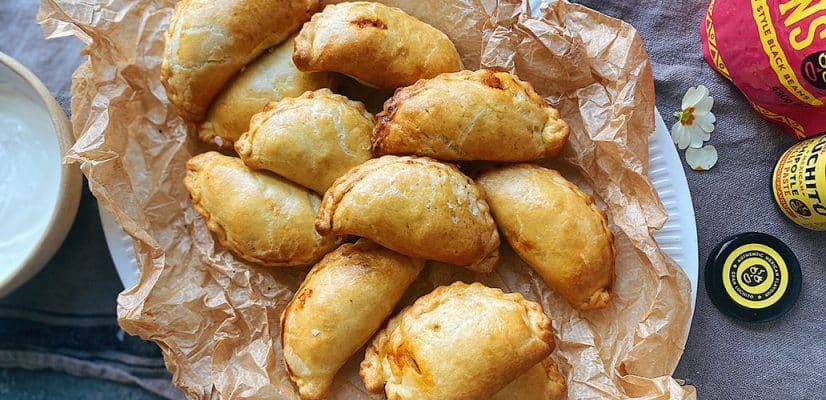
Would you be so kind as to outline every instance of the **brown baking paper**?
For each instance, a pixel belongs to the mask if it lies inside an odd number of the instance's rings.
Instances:
[[[431,265],[405,296],[408,303],[437,285],[458,279],[475,280],[521,293],[542,303],[557,329],[558,347],[553,355],[568,375],[569,398],[696,399],[695,390],[669,377],[681,355],[691,311],[689,281],[679,267],[659,249],[650,233],[662,225],[668,216],[646,176],[649,133],[654,129],[654,91],[649,61],[640,38],[632,26],[583,7],[562,2],[544,5],[539,15],[531,17],[527,3],[517,0],[386,0],[446,32],[456,44],[467,68],[497,67],[516,72],[561,111],[573,132],[560,159],[553,163],[607,206],[618,252],[615,297],[608,309],[578,313],[553,293],[511,250],[504,248],[501,262],[490,276],[479,276],[449,266]],[[72,120],[77,140],[66,160],[79,163],[93,193],[135,240],[135,253],[141,269],[139,283],[119,294],[118,321],[126,332],[158,343],[175,382],[189,398],[258,399],[298,399],[282,365],[278,317],[307,270],[264,269],[245,264],[218,246],[190,202],[182,184],[186,159],[203,150],[168,103],[159,76],[164,34],[174,1],[80,0],[44,0],[38,17],[49,37],[76,35],[86,42],[89,60],[79,67],[73,78]],[[384,396],[367,394],[358,378],[357,366],[364,353],[359,351],[339,374],[330,399],[380,399]]]

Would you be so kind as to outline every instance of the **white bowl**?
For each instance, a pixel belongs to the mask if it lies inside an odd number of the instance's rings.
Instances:
[[[45,86],[32,72],[10,57],[0,51],[0,297],[4,296],[36,274],[56,252],[68,233],[77,212],[82,182],[80,171],[76,165],[63,164],[62,159],[74,141],[70,123],[65,113]]]

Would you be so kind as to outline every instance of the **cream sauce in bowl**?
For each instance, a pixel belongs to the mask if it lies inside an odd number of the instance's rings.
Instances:
[[[13,272],[34,250],[49,224],[59,193],[61,167],[60,163],[61,155],[52,120],[44,105],[31,99],[17,88],[0,83],[0,227],[0,280]]]
[[[46,87],[31,71],[9,56],[0,51],[0,297],[5,296],[37,273],[57,251],[70,229],[78,208],[82,184],[82,175],[77,165],[62,164],[62,155],[68,151],[74,140],[70,123],[64,111]]]

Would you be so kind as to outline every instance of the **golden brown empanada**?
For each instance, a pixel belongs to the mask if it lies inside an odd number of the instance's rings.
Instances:
[[[396,304],[424,266],[424,261],[412,259],[382,247],[366,239],[361,239],[354,244],[343,244],[313,267],[281,316],[281,340],[286,368],[290,377],[297,385],[302,399],[323,399],[327,393],[337,372],[354,353],[364,345],[381,326]]]
[[[276,103],[269,103],[261,113],[255,115],[250,122],[249,131],[243,134],[236,144],[236,150],[246,165],[255,169],[265,169],[322,194],[331,186],[336,179],[354,167],[371,158],[370,147],[370,137],[374,124],[373,116],[366,111],[362,103],[349,100],[343,96],[332,93],[329,89],[320,89],[314,92],[307,92],[297,98],[288,98]]]
[[[166,35],[161,77],[169,99],[183,118],[196,122],[202,121],[211,101],[229,79],[243,67],[267,49],[283,41],[318,9],[318,0],[181,0],[176,5]]]
[[[555,362],[550,358],[546,358],[534,366],[510,383],[489,400],[560,400],[565,399],[567,387],[565,378],[561,375]]]
[[[504,236],[519,256],[539,273],[547,284],[555,290],[575,308],[583,310],[605,307],[609,303],[614,275],[615,251],[612,232],[608,229],[605,213],[596,206],[592,197],[584,193],[556,171],[531,164],[518,164],[497,168],[484,173],[476,180],[485,190],[495,219]]]
[[[442,163],[428,158],[385,156],[368,161],[339,178],[326,193],[315,222],[316,229],[323,234],[350,234],[368,238],[386,247],[411,257],[448,262],[479,272],[490,272],[498,259],[499,237],[483,193],[474,182],[460,172],[455,165]]]
[[[293,40],[289,39],[265,53],[252,63],[244,68],[234,79],[230,81],[212,103],[207,114],[205,122],[200,126],[199,135],[202,140],[222,148],[232,148],[233,144],[249,128],[251,116],[262,111],[267,103],[291,97],[297,97],[307,91],[334,87],[337,81],[337,74],[322,72],[304,72],[297,70],[292,61]]]
[[[383,112],[377,115],[377,124],[372,141],[374,154],[414,154],[449,160],[527,161],[554,156],[560,151],[569,134],[569,127],[560,117],[559,112],[538,95],[529,83],[520,80],[512,74],[483,69],[475,72],[465,71],[440,75],[432,79],[419,81],[414,85],[400,89],[385,103]]]
[[[412,84],[419,79],[433,77],[441,73],[458,71],[462,67],[459,55],[454,45],[444,33],[396,8],[372,2],[346,2],[327,6],[303,26],[295,41],[293,60],[298,69],[305,71],[335,71],[351,76],[368,86],[388,90]]]
[[[422,297],[391,320],[383,331],[379,332],[368,347],[360,369],[360,375],[367,389],[373,392],[385,390],[388,400],[476,400],[489,398],[550,354],[554,347],[553,331],[550,319],[544,314],[540,305],[526,300],[518,293],[505,294],[499,289],[490,288],[478,283],[468,284],[457,282],[449,286],[443,286]]]
[[[192,157],[187,163],[184,184],[191,196],[194,208],[205,218],[208,228],[214,233],[221,244],[242,259],[268,266],[288,267],[310,265],[337,246],[340,241],[336,236],[321,236],[313,229],[313,220],[321,199],[315,194],[299,186],[267,172],[253,171],[247,168],[239,158],[226,156],[216,152],[209,152]]]

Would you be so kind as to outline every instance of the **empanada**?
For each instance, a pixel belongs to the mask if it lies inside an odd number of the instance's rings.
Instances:
[[[333,93],[328,89],[320,89],[314,92],[307,92],[297,98],[288,98],[276,103],[269,103],[261,113],[255,115],[250,122],[249,131],[243,134],[236,144],[235,149],[246,165],[255,169],[265,169],[322,194],[331,186],[336,179],[354,167],[371,158],[370,147],[370,137],[374,124],[373,116],[365,110],[364,105]]]
[[[323,234],[350,234],[368,238],[388,248],[412,257],[446,262],[484,273],[490,272],[498,259],[499,237],[483,193],[473,181],[461,173],[455,165],[442,163],[428,158],[385,156],[368,161],[339,178],[326,193],[315,222],[316,229]]]
[[[605,213],[596,206],[592,197],[584,193],[554,170],[531,164],[516,164],[483,172],[477,181],[485,190],[496,222],[506,239],[521,258],[538,272],[549,286],[555,290],[575,308],[583,310],[605,307],[609,303],[614,275],[615,251],[613,236],[608,227]]]
[[[488,400],[560,400],[565,399],[567,387],[565,378],[561,375],[555,362],[550,358],[545,358],[544,360],[532,367],[526,372],[521,375]]]
[[[344,244],[326,256],[314,266],[284,311],[281,318],[281,340],[286,368],[290,377],[297,385],[302,399],[323,399],[328,391],[337,372],[354,353],[364,345],[381,326],[396,304],[424,266],[424,261],[412,259],[384,248],[366,239],[361,239],[354,244]]]
[[[232,148],[233,144],[249,128],[251,116],[260,112],[267,103],[291,97],[297,97],[307,91],[334,87],[337,81],[336,74],[324,72],[304,72],[297,70],[292,61],[293,40],[289,39],[264,54],[247,66],[233,79],[229,82],[211,104],[204,123],[199,127],[199,136],[204,141],[222,148]]]
[[[204,217],[208,227],[215,235],[220,243],[242,259],[268,266],[288,267],[310,265],[337,246],[340,241],[336,236],[320,236],[313,227],[313,220],[320,202],[319,196],[295,184],[269,173],[254,171],[247,168],[239,158],[226,156],[216,152],[209,152],[192,157],[187,163],[184,184],[190,194],[194,208]]]
[[[433,77],[441,73],[459,71],[462,67],[460,57],[454,45],[444,33],[396,8],[372,2],[346,2],[328,6],[303,26],[295,41],[293,60],[298,69],[305,71],[334,71],[353,77],[368,86],[388,90],[412,84],[419,79]]]
[[[182,117],[195,122],[202,121],[211,101],[229,79],[243,67],[267,49],[283,41],[318,9],[318,0],[181,0],[176,5],[165,38],[165,46],[161,71],[161,80],[166,88],[168,98]]]
[[[489,398],[550,354],[554,347],[553,329],[550,321],[539,304],[526,300],[518,293],[505,294],[499,289],[490,288],[478,283],[468,284],[457,282],[449,286],[443,286],[422,297],[391,320],[383,331],[379,332],[368,347],[360,369],[360,375],[367,389],[373,392],[385,390],[388,400],[476,400]]]
[[[432,79],[420,81],[411,86],[400,89],[385,103],[383,112],[377,115],[377,124],[372,141],[374,155],[395,154],[414,154],[449,160],[526,161],[555,156],[560,151],[569,134],[569,127],[560,117],[560,113],[535,92],[530,84],[509,73],[483,69],[475,72],[465,71],[440,75]]]

